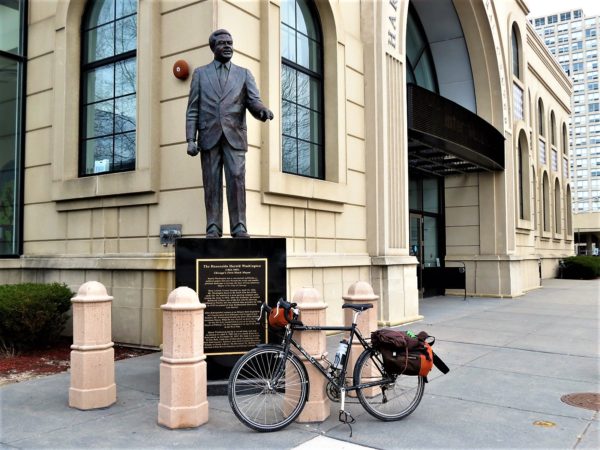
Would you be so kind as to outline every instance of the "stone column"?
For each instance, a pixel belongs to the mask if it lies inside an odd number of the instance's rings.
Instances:
[[[163,354],[160,365],[160,396],[158,408],[158,424],[172,429],[197,427],[208,421],[207,381],[205,356],[203,348],[204,318],[205,305],[200,303],[198,296],[193,290],[187,287],[179,287],[171,292],[165,305],[160,306],[163,311]]]
[[[82,284],[76,296],[71,299],[73,311],[73,342],[70,360],[71,369],[70,373],[69,406],[78,409],[85,410],[108,407],[116,402],[116,392],[113,343],[111,339],[111,304],[113,297],[108,295],[105,286],[95,280]]]
[[[375,295],[372,286],[367,282],[361,281],[357,281],[349,287],[347,295],[343,296],[345,303],[355,304],[372,303],[374,307],[363,312],[358,316],[357,327],[363,337],[370,340],[371,332],[377,330],[378,301],[379,297]],[[349,352],[348,376],[352,377],[356,361],[364,349],[356,338]],[[351,326],[353,321],[354,311],[351,309],[344,309],[344,320],[345,326]]]
[[[313,365],[304,361],[308,374],[310,385],[309,398],[297,421],[305,423],[310,422],[323,422],[330,414],[330,403],[325,390],[327,381]],[[323,302],[319,293],[316,289],[304,287],[296,291],[293,300],[301,311],[300,318],[304,325],[311,326],[326,326],[326,312],[327,304]],[[326,355],[326,331],[302,331],[295,334],[298,343],[316,360],[322,360]]]

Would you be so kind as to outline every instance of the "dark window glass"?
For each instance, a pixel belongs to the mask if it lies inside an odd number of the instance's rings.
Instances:
[[[555,182],[555,188],[554,211],[554,217],[555,221],[554,226],[554,233],[561,233],[561,202],[560,187],[557,179]]]
[[[523,161],[524,157],[522,145],[519,140],[518,149],[518,169],[519,191],[519,211],[520,219],[525,220],[524,201],[525,201],[524,194],[524,183],[525,183],[523,170],[524,166]]]
[[[544,134],[544,115],[543,104],[541,100],[541,98],[538,102],[538,129],[539,135],[543,136]]]
[[[512,55],[513,75],[518,78],[520,77],[519,56],[519,50],[518,39],[517,35],[518,29],[513,25],[512,34]]]
[[[284,172],[316,178],[324,179],[324,122],[323,87],[323,48],[321,27],[316,9],[310,0],[285,0],[281,2],[282,100],[282,166]]]
[[[407,74],[408,82],[416,84],[433,92],[439,93],[435,69],[430,48],[421,24],[413,7],[410,6],[407,24],[406,41],[406,50]]]
[[[22,28],[22,20],[21,22],[25,1],[0,1],[0,51],[8,52],[17,55],[23,55],[23,49],[21,36]]]
[[[23,195],[22,184],[25,105],[26,35],[27,1],[0,1],[0,257],[18,256],[22,251],[22,211]]]
[[[545,173],[543,177],[542,194],[542,198],[543,216],[542,214],[543,222],[543,231],[550,231],[550,211],[549,188],[549,184],[548,175]]]
[[[93,0],[88,4],[82,24],[83,45],[81,122],[80,131],[81,141],[80,176],[131,170],[135,169],[136,92],[137,0]]]

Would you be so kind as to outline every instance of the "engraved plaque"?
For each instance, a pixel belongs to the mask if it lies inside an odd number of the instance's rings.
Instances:
[[[268,299],[267,286],[268,262],[267,258],[246,258],[244,259],[197,259],[197,285],[196,290],[202,303],[206,304],[204,319],[204,350],[206,355],[243,354],[260,343],[264,343],[268,340],[267,331],[257,326],[256,320],[261,304]]]

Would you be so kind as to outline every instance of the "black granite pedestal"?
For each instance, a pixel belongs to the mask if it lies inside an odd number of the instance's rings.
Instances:
[[[279,298],[286,298],[286,242],[284,238],[216,239],[177,239],[175,244],[176,286],[186,286],[198,292],[200,302],[207,304],[204,313],[204,351],[207,356],[207,377],[209,381],[209,395],[222,395],[226,393],[228,377],[231,369],[240,356],[260,343],[269,342],[269,332],[264,321],[257,323],[261,305],[264,301],[273,306]]]

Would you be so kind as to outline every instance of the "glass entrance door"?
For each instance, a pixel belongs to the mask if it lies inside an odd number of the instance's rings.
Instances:
[[[424,296],[437,295],[440,290],[426,285],[427,278],[422,275],[429,269],[443,266],[444,255],[443,210],[442,198],[443,188],[443,178],[415,174],[411,174],[409,182],[409,196],[410,206],[409,227],[410,237],[409,246],[410,254],[418,259],[417,273],[419,293]]]
[[[409,231],[410,235],[410,255],[416,257],[418,261],[417,270],[417,275],[419,295],[421,296],[422,292],[422,281],[423,259],[422,257],[423,253],[423,219],[421,215],[412,213],[411,212],[410,217]]]

